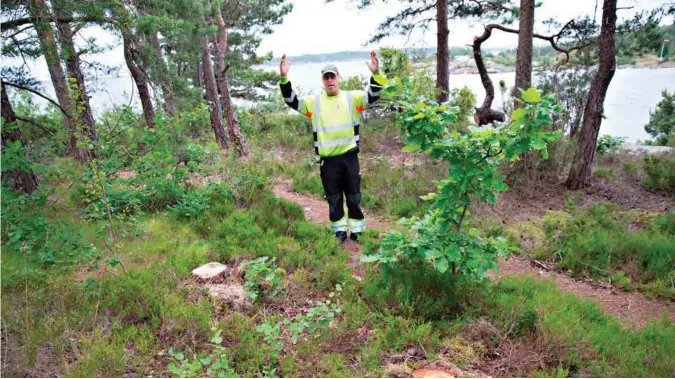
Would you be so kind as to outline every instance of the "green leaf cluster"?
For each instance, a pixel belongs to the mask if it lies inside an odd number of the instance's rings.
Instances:
[[[286,275],[286,271],[282,268],[276,267],[275,263],[276,257],[270,258],[265,256],[254,260],[242,263],[242,268],[245,272],[244,277],[246,281],[244,285],[249,296],[255,301],[260,298],[261,294],[270,299],[275,298],[278,293],[282,291],[282,283]]]
[[[499,255],[505,255],[514,248],[509,247],[503,238],[486,238],[476,229],[462,230],[470,215],[469,207],[476,201],[494,203],[497,198],[497,193],[509,189],[497,168],[506,160],[518,160],[520,155],[532,151],[539,151],[544,159],[548,158],[547,145],[561,136],[561,130],[551,130],[553,116],[560,113],[561,107],[556,105],[552,95],[543,96],[534,88],[522,92],[523,107],[512,112],[510,124],[482,128],[471,126],[465,134],[449,130],[448,125],[457,119],[458,108],[414,95],[407,78],[396,78],[383,90],[391,99],[391,104],[399,111],[394,118],[405,140],[404,152],[420,151],[448,165],[447,178],[435,182],[437,191],[421,198],[434,204],[424,216],[400,220],[412,233],[391,232],[385,235],[378,253],[363,257],[363,261],[389,265],[404,263],[426,262],[442,273],[446,271],[480,277],[484,276],[487,270],[495,266]]]

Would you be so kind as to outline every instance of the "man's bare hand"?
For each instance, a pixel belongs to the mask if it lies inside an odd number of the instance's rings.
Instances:
[[[284,54],[281,59],[280,66],[279,68],[281,77],[286,77],[288,73],[290,64],[286,59],[286,55]]]
[[[375,51],[371,51],[371,58],[370,62],[366,62],[368,67],[371,71],[371,72],[375,74],[379,72],[379,60],[377,56]]]

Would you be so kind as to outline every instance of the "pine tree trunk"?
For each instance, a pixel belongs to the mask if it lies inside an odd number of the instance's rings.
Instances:
[[[208,38],[203,36],[202,41],[202,64],[206,93],[206,98],[209,104],[210,110],[210,117],[211,125],[214,131],[217,144],[224,149],[228,149],[229,145],[227,139],[222,117],[222,113],[217,90],[217,86],[213,70],[210,53]],[[207,24],[203,19],[205,25]]]
[[[249,152],[246,143],[245,137],[241,131],[240,125],[235,111],[232,105],[227,76],[227,68],[223,73],[223,84],[221,90],[221,96],[223,103],[228,130],[230,140],[234,145],[239,156],[247,156]]]
[[[233,107],[227,79],[227,71],[228,67],[225,66],[224,55],[227,50],[228,34],[228,29],[224,21],[220,8],[216,7],[215,15],[217,24],[219,31],[217,39],[214,43],[215,49],[215,74],[220,94],[221,101],[225,115],[229,138],[236,149],[239,156],[244,156],[248,154],[244,137],[241,132],[239,122],[235,111]]]
[[[616,70],[615,43],[615,37],[617,14],[617,0],[603,0],[603,7],[601,31],[599,42],[599,68],[591,85],[584,112],[581,133],[579,139],[579,147],[571,167],[567,181],[567,187],[571,189],[578,189],[587,185],[591,175],[591,167],[594,157],[598,136],[603,114],[603,106],[607,91]]]
[[[7,128],[8,124],[13,123],[17,121],[16,116],[11,105],[4,83],[1,84],[1,115],[4,120],[1,136],[1,141],[3,148],[8,146],[8,142],[13,142],[20,141],[21,145],[25,145],[25,141],[19,128],[15,126],[11,128]],[[15,190],[30,194],[38,188],[38,180],[36,174],[31,170],[27,171],[17,168],[5,172],[2,176],[10,187]]]
[[[75,48],[73,38],[73,33],[69,23],[65,22],[57,22],[58,39],[65,59],[66,69],[73,84],[67,88],[74,90],[70,92],[71,101],[74,103],[72,115],[74,119],[75,129],[81,129],[81,133],[91,141],[97,141],[98,138],[94,119],[86,89],[84,76],[80,67],[80,59]],[[94,156],[94,152],[89,150],[83,150],[85,156],[75,157],[81,161],[88,161]],[[55,12],[57,17],[61,19],[66,19],[68,15],[58,9],[59,2],[55,2]]]
[[[194,74],[195,74],[194,80],[196,88],[197,87],[202,87],[204,81],[203,78],[203,66],[201,60],[202,59],[198,59],[196,69]]]
[[[137,37],[133,35],[127,26],[123,26],[122,34],[123,38],[123,48],[125,61],[137,88],[147,126],[153,128],[154,126],[155,113],[151,98],[150,90],[148,84],[148,79],[146,75],[137,64],[135,51],[138,51],[139,45]]]
[[[449,100],[449,55],[448,38],[449,34],[448,23],[448,0],[437,0],[437,71],[436,88],[441,91],[437,96],[438,104]]]
[[[58,47],[54,35],[54,31],[49,23],[44,21],[39,21],[34,24],[42,50],[44,54],[50,76],[59,105],[71,115],[73,114],[73,109],[68,91],[68,85],[65,73],[61,64],[58,52]],[[78,146],[78,134],[74,126],[74,121],[71,117],[64,115],[64,127],[68,132],[70,137],[68,154],[72,157],[76,158],[82,158],[87,156],[86,151]],[[33,0],[29,3],[28,10],[32,18],[46,19],[50,18],[48,13],[49,11],[44,0]]]
[[[520,0],[520,11],[519,32],[517,53],[515,87],[516,89],[515,98],[521,98],[518,88],[526,90],[531,86],[532,74],[533,26],[534,22],[535,0]],[[520,108],[524,105],[515,101],[514,108]]]

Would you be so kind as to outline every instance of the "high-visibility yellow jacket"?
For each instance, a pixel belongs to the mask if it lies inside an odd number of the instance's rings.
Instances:
[[[298,97],[287,78],[281,78],[280,85],[285,102],[288,106],[311,119],[313,130],[315,152],[322,157],[329,157],[341,155],[357,148],[360,139],[359,132],[362,112],[370,105],[377,101],[385,81],[384,77],[375,73],[370,80],[370,84],[362,91],[346,91],[342,90],[335,96],[328,96],[325,91],[314,96]]]

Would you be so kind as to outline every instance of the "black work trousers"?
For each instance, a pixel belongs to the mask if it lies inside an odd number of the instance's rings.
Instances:
[[[360,207],[361,198],[360,187],[361,178],[357,148],[340,156],[330,157],[321,157],[320,162],[320,167],[321,177],[326,199],[329,206],[329,218],[331,222],[331,227],[334,232],[341,231],[351,230],[352,233],[359,233],[364,231],[365,227],[364,215]],[[346,202],[348,211],[348,220],[345,219],[343,197],[346,198]]]

